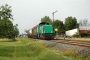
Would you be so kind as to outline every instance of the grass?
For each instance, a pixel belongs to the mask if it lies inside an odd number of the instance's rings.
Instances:
[[[90,42],[90,38],[75,38],[71,37],[73,38],[65,38],[65,40],[73,40],[82,41],[86,41]],[[60,37],[60,39],[64,40],[64,37]]]
[[[14,41],[7,39],[0,39],[0,60],[70,60],[70,59],[60,54],[55,51],[49,49],[45,47],[45,45],[32,39],[24,38],[17,38],[16,41]]]

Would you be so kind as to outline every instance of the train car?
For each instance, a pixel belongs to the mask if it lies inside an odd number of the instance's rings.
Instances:
[[[32,32],[31,37],[33,38],[37,38],[37,26],[36,26],[32,28]]]
[[[74,28],[76,29],[69,30],[65,32],[65,33],[67,37],[72,37],[74,34],[79,33],[79,29],[78,28]]]
[[[89,32],[89,30],[79,30],[79,33],[82,34],[88,34]]]
[[[53,26],[48,24],[49,23],[43,22],[42,23],[38,23],[40,24],[32,28],[32,36],[31,34],[32,38],[47,39],[49,40],[50,39],[54,39],[55,35],[54,31]]]
[[[90,26],[80,26],[79,29],[80,34],[88,34],[90,29]]]
[[[29,37],[27,38],[31,38],[32,36],[31,37],[32,33],[32,29],[29,29],[28,32],[27,36]]]

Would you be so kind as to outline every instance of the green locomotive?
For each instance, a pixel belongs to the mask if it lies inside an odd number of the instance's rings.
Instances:
[[[47,39],[54,39],[55,35],[55,33],[53,27],[53,26],[48,23],[44,22],[43,22],[38,25],[32,28],[32,33],[30,34],[32,38]]]

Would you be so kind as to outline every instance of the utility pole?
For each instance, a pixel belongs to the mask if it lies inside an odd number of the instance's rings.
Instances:
[[[54,23],[54,13],[58,12],[57,9],[56,11],[52,13],[52,15],[53,19],[52,19]]]
[[[56,11],[52,13],[52,23],[54,29],[54,15],[57,11],[58,13],[57,9]]]
[[[59,11],[56,10],[56,11],[52,13],[53,20],[52,18],[53,22],[53,30],[55,28],[56,33],[56,37],[54,38],[58,39],[60,37],[57,35],[58,29],[54,27],[54,14]]]

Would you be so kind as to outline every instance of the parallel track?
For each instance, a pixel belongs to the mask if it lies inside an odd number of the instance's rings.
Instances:
[[[66,44],[75,45],[79,46],[86,47],[90,48],[90,42],[81,41],[69,40],[51,40],[49,41],[60,43]]]

